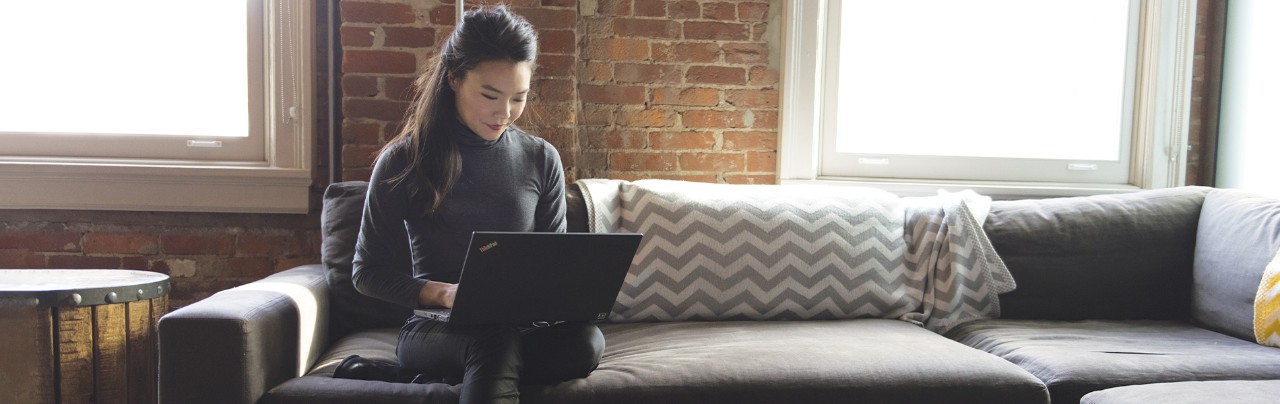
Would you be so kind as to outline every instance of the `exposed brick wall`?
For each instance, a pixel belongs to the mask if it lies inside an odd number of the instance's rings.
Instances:
[[[781,1],[521,0],[506,3],[533,23],[540,35],[540,55],[529,110],[519,124],[551,142],[561,153],[568,179],[595,177],[628,179],[671,178],[708,182],[775,183],[778,110],[777,69],[766,40],[769,12]],[[451,0],[399,1],[341,1],[343,57],[343,178],[350,180],[367,180],[376,150],[398,132],[409,97],[408,85],[452,29],[456,11]],[[412,32],[419,40],[394,40],[398,32]]]
[[[0,268],[123,269],[155,271],[171,275],[171,307],[178,307],[203,298],[217,291],[249,282],[298,265],[319,263],[319,215],[286,215],[61,211],[0,211]]]

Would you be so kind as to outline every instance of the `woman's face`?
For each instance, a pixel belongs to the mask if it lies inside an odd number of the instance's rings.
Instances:
[[[477,65],[460,80],[451,77],[450,84],[455,93],[459,120],[475,133],[486,140],[497,140],[508,126],[518,119],[523,111],[529,90],[531,77],[531,62],[487,61]]]

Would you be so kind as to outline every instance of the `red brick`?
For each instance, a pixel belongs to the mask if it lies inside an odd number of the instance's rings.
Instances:
[[[611,125],[613,122],[613,118],[615,113],[614,109],[595,107],[594,104],[586,104],[583,108],[580,123],[583,125]]]
[[[652,58],[655,62],[679,62],[710,63],[717,62],[720,57],[720,46],[715,43],[662,43],[653,43],[651,48]]]
[[[750,90],[725,90],[726,102],[736,107],[745,108],[777,108],[780,96],[778,90],[769,90],[754,89]]]
[[[729,173],[724,176],[726,183],[735,184],[776,184],[776,174],[751,174]]]
[[[636,0],[634,4],[634,13],[637,16],[652,17],[666,17],[667,0]]]
[[[648,132],[642,131],[628,131],[626,130],[618,131],[598,129],[584,129],[582,133],[586,142],[585,146],[589,148],[611,150],[636,149],[643,149],[647,147]]]
[[[724,53],[725,62],[731,64],[741,64],[764,65],[768,64],[769,60],[769,53],[768,46],[764,43],[731,43],[722,46]]]
[[[673,111],[660,109],[645,109],[643,110],[628,110],[620,111],[617,115],[617,124],[621,126],[636,127],[672,127],[675,115]]]
[[[750,38],[747,24],[718,22],[691,21],[684,23],[684,35],[685,39],[703,40],[719,40],[744,41]]]
[[[140,256],[127,256],[125,257],[121,257],[121,261],[119,269],[136,270],[140,270],[144,271],[149,270],[148,260]]]
[[[378,3],[365,2],[341,1],[340,6],[341,19],[345,22],[388,23],[399,23],[404,24],[416,22],[416,18],[410,5],[406,4]]]
[[[276,263],[274,272],[279,272],[300,266],[305,265],[320,264],[321,262],[315,258],[285,258],[277,261]]]
[[[383,27],[383,31],[385,35],[383,46],[392,47],[425,48],[435,45],[435,31],[431,28],[405,27]]]
[[[303,252],[305,239],[295,234],[263,234],[243,233],[237,238],[236,247],[236,256],[243,257],[288,258],[300,256]]]
[[[105,233],[91,232],[84,235],[84,252],[92,254],[155,254],[158,249],[156,236],[148,234],[132,233]]]
[[[340,28],[340,41],[342,46],[347,47],[372,47],[374,44],[375,32],[374,28],[368,27],[344,27]]]
[[[611,104],[631,104],[644,105],[646,98],[646,91],[645,87],[633,86],[609,85],[583,85],[579,87],[581,101],[585,102]]]
[[[342,175],[343,181],[369,181],[371,177],[372,171],[371,167],[368,165],[361,167],[349,167],[344,165]]]
[[[45,257],[42,255],[34,253],[26,249],[0,249],[0,269],[42,269],[46,268]]]
[[[755,153],[749,153],[746,157],[747,162],[746,171],[751,172],[776,172],[777,168],[777,156],[776,152],[759,152]]]
[[[618,18],[613,20],[613,27],[614,31],[618,36],[627,37],[657,38],[678,39],[682,32],[680,23],[671,20],[661,19]]]
[[[615,152],[609,154],[609,168],[615,170],[642,171],[671,171],[675,170],[677,162],[675,155],[671,153],[651,152]]]
[[[574,85],[573,81],[565,79],[540,79],[535,84],[534,94],[539,102],[547,102],[570,101],[574,100]]]
[[[756,22],[762,22],[766,21],[768,17],[769,3],[740,3],[738,6],[738,20],[745,22],[751,21]]]
[[[116,257],[93,256],[71,255],[52,255],[48,257],[48,267],[62,269],[119,269],[121,264],[120,258]]]
[[[541,0],[540,4],[543,6],[554,7],[564,7],[577,8],[577,0]]]
[[[442,26],[443,32],[451,32],[457,20],[456,9],[452,4],[447,6],[439,6],[430,10],[429,15],[429,19],[431,23],[438,26]],[[447,33],[446,35],[442,35],[442,37],[448,37]]]
[[[621,38],[605,38],[603,39],[589,39],[586,45],[586,57],[589,59],[616,61],[635,61],[646,60],[649,55],[649,51],[648,41],[643,39]]]
[[[416,79],[412,77],[383,77],[382,79],[385,88],[384,97],[394,100],[407,101],[411,101],[415,95],[414,83]]]
[[[663,87],[653,89],[653,103],[660,105],[704,106],[717,106],[720,101],[720,90],[712,88],[677,88]]]
[[[735,172],[742,171],[746,161],[745,156],[741,153],[710,153],[701,152],[697,153],[679,153],[679,159],[680,169],[683,171],[704,171]]]
[[[670,84],[675,84],[681,82],[681,74],[678,66],[672,65],[645,64],[625,63],[616,63],[614,67],[613,79],[618,82],[625,83],[636,83],[657,84],[661,83]]]
[[[344,74],[357,73],[376,73],[409,74],[415,73],[417,69],[417,62],[414,54],[405,52],[393,51],[352,50],[344,52],[343,56],[342,69]]]
[[[407,102],[356,98],[344,98],[342,108],[344,116],[348,118],[364,118],[388,121],[396,121],[402,119],[409,105]]]
[[[265,258],[232,258],[227,261],[227,268],[230,275],[238,278],[255,279],[261,279],[275,272],[275,264],[271,259]]]
[[[757,111],[749,111],[752,118],[750,125],[752,128],[763,129],[772,129],[774,130],[778,129],[778,111]]]
[[[536,7],[537,8],[522,8],[517,12],[529,21],[532,25],[538,29],[574,29],[577,18],[577,11],[566,9],[556,9]]]
[[[687,83],[708,84],[719,84],[742,85],[746,83],[745,69],[735,67],[708,66],[690,66],[685,75],[685,79]]]
[[[537,71],[533,76],[540,77],[574,77],[576,73],[577,57],[570,55],[539,55]]]
[[[777,150],[777,133],[770,131],[725,131],[722,136],[724,140],[723,149],[728,150],[751,150],[755,151],[760,150],[770,151]]]
[[[750,36],[751,40],[759,42],[764,41],[764,36],[767,32],[768,24],[766,23],[754,23],[750,25],[751,32]]]
[[[162,251],[167,254],[190,255],[232,255],[235,251],[235,236],[230,234],[162,234],[160,238]]]
[[[576,36],[576,32],[569,30],[544,30],[538,32],[539,40],[540,53],[567,54],[572,54],[577,49]]]
[[[585,82],[606,82],[612,80],[613,74],[613,65],[608,63],[592,62],[587,62],[583,64],[582,75],[581,79]]]
[[[682,112],[682,122],[685,128],[740,128],[744,127],[744,113],[740,111],[697,110],[696,110],[691,110]]]
[[[11,233],[0,233],[0,249],[23,249],[38,252],[81,252],[81,235],[77,233],[55,232],[13,232]]]
[[[749,74],[749,85],[766,86],[772,86],[778,84],[779,80],[779,74],[777,70],[762,66],[755,66],[750,69]]]
[[[599,0],[597,6],[597,14],[604,16],[629,16],[633,14],[633,5],[632,0]],[[640,0],[644,2],[651,0]]]
[[[688,0],[684,1],[675,1],[670,3],[668,7],[669,17],[678,20],[695,19],[700,17],[701,7],[697,1]]]
[[[377,78],[372,76],[356,75],[347,74],[342,77],[341,83],[342,93],[344,97],[374,97],[379,94]]]
[[[376,146],[356,145],[344,145],[342,151],[343,167],[371,167],[373,162],[380,147]]]
[[[690,131],[686,132],[654,132],[649,135],[649,141],[652,148],[660,150],[701,149],[710,149],[714,147],[716,143],[716,139],[714,133],[710,132],[697,132]]]
[[[724,2],[717,2],[715,3],[706,3],[702,4],[702,17],[706,19],[717,20],[732,21],[737,20],[738,13],[736,4]]]
[[[375,123],[362,123],[344,122],[341,131],[344,144],[352,144],[375,145],[379,143],[381,135],[380,133],[382,125]]]

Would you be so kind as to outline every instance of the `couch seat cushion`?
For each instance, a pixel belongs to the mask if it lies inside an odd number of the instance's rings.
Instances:
[[[607,324],[602,326],[608,344],[599,368],[588,377],[551,386],[526,387],[522,403],[777,403],[783,402],[806,403],[845,402],[905,403],[941,402],[958,403],[1046,403],[1047,394],[1042,383],[1021,369],[990,354],[975,350],[903,321],[877,319],[777,322],[686,322]]]
[[[264,404],[284,404],[365,403],[388,404],[457,403],[459,387],[440,384],[408,384],[331,378],[334,370],[342,359],[353,354],[367,358],[392,362],[396,361],[395,348],[397,343],[398,329],[384,328],[353,333],[335,342],[325,354],[321,356],[307,375],[289,380],[268,391],[260,402]]]
[[[1274,404],[1280,396],[1280,380],[1252,380],[1250,381],[1206,381],[1163,383],[1118,387],[1089,393],[1081,399],[1081,404],[1198,404],[1220,402],[1229,402],[1235,404]]]
[[[1118,386],[1176,381],[1280,379],[1280,349],[1260,345],[1179,322],[1163,321],[1085,321],[983,320],[964,324],[946,335],[964,344],[995,354],[1020,366],[1045,382],[1054,403],[1074,403],[1089,392]]]

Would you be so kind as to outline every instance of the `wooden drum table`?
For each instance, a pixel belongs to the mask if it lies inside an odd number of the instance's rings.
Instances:
[[[157,399],[157,352],[156,323],[167,310],[167,296],[170,289],[168,276],[160,273],[125,270],[0,270],[0,362],[0,402],[27,403],[155,403]]]

